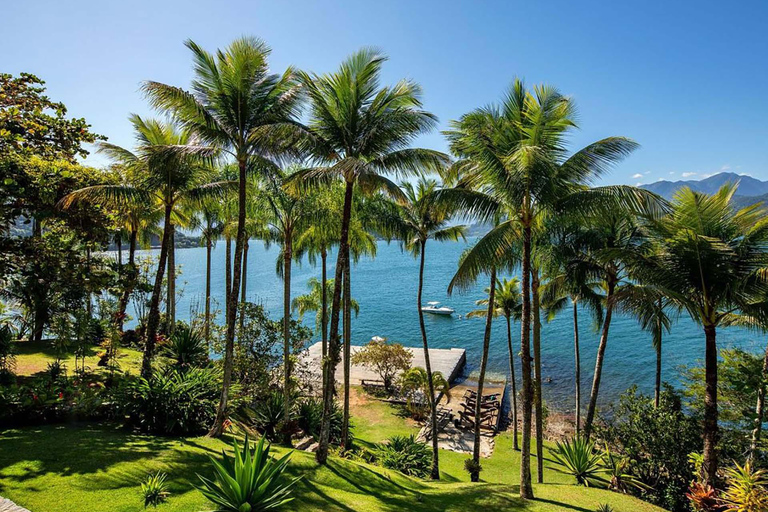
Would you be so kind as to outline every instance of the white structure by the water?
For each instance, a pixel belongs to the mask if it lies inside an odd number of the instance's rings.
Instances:
[[[449,349],[429,349],[432,371],[439,371],[450,383],[460,375],[466,362],[465,350],[460,348],[453,348]],[[322,342],[317,342],[309,347],[301,356],[302,360],[306,363],[308,367],[319,379],[322,374]],[[354,385],[360,385],[362,380],[372,381],[379,380],[379,376],[374,372],[362,366],[352,365],[350,369],[350,383]],[[423,348],[405,348],[413,354],[412,366],[425,368],[425,361]],[[343,382],[343,353],[342,361],[338,366],[336,372],[336,381]],[[354,345],[350,347],[352,356],[363,347]]]

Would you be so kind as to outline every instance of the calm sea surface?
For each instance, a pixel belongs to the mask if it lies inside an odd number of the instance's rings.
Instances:
[[[418,261],[395,244],[379,242],[377,257],[362,259],[352,270],[352,295],[360,303],[360,314],[352,323],[353,344],[363,344],[373,336],[383,336],[407,346],[421,346],[416,303],[418,276]],[[471,290],[447,296],[447,287],[455,271],[461,254],[470,242],[428,243],[423,294],[424,301],[439,301],[456,309],[454,317],[425,315],[430,346],[437,348],[461,347],[467,350],[466,375],[476,371],[480,364],[484,323],[482,319],[468,319],[463,316],[475,308],[475,300],[482,298],[488,279],[480,280]],[[642,391],[653,392],[655,356],[649,336],[639,328],[633,318],[613,316],[601,386],[601,403],[613,401],[632,384],[637,384]],[[573,408],[573,339],[572,316],[570,309],[542,327],[542,355],[545,399],[558,410],[569,411]],[[248,300],[265,304],[274,318],[280,318],[282,310],[282,282],[275,274],[276,247],[266,250],[260,241],[252,240],[249,252],[247,286]],[[664,341],[663,362],[663,379],[674,384],[679,381],[680,367],[700,362],[704,355],[704,332],[684,314]],[[202,303],[205,286],[205,248],[177,249],[176,260],[181,269],[177,287],[184,290],[177,307],[179,319],[187,319],[193,304]],[[587,314],[580,315],[583,404],[587,404],[599,335],[594,331]],[[504,319],[494,321],[488,368],[493,378],[508,377],[508,352]],[[756,334],[733,328],[719,330],[718,337],[719,347],[738,346],[748,350],[763,352],[766,341]],[[213,251],[212,276],[212,295],[223,307],[224,301],[225,245],[221,241]],[[292,297],[306,293],[308,278],[320,276],[320,269],[305,262],[294,266],[292,281]],[[519,351],[519,323],[513,326],[514,349]],[[328,276],[333,277],[334,253],[329,259]],[[303,318],[307,325],[314,327],[314,313]],[[519,382],[519,359],[516,359],[516,371]],[[139,255],[151,253],[156,256],[157,251],[141,251]]]

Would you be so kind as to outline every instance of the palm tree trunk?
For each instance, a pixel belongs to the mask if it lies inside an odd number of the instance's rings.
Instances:
[[[532,241],[530,225],[524,225],[523,233],[522,284],[521,283],[522,303],[521,334],[521,347],[522,397],[522,410],[523,414],[520,480],[520,497],[524,499],[534,499],[531,477],[530,458],[530,451],[532,412],[532,404],[533,392],[531,378],[530,334],[531,308],[530,285],[531,263],[531,249]]]
[[[327,356],[328,346],[328,326],[327,303],[327,250],[323,247],[321,251],[322,270],[321,271],[321,291],[322,295],[321,300],[321,309],[322,347],[322,357],[324,361]],[[325,365],[323,364],[323,382],[325,382],[324,375],[325,369]]]
[[[137,272],[135,266],[135,254],[137,239],[137,235],[136,231],[131,231],[129,235],[128,273],[121,296],[118,301],[117,312],[115,319],[116,326],[119,332],[123,333],[123,328],[127,306],[137,278]]]
[[[231,240],[228,236],[226,239],[225,259],[226,257],[225,266],[225,324],[228,317],[229,317],[229,308],[230,304],[229,299],[231,289],[232,265],[232,245]]]
[[[486,320],[483,344],[483,348],[475,408],[475,427],[473,449],[473,470],[470,474],[472,482],[479,482],[481,423],[482,402],[484,382],[487,364],[492,324],[494,316],[495,304],[496,269],[492,266],[490,274],[490,287],[488,301],[488,308]],[[432,436],[436,439],[436,434]]]
[[[243,158],[239,163],[238,210],[238,220],[233,269],[232,270],[232,282],[226,299],[227,303],[226,335],[225,342],[224,367],[221,398],[214,423],[208,435],[212,437],[219,437],[223,432],[224,421],[227,413],[228,397],[232,379],[234,344],[237,310],[237,292],[240,286],[243,250],[245,242],[246,202],[246,162]]]
[[[511,328],[511,321],[510,316],[506,316],[507,333],[509,356],[509,363],[511,379],[511,405],[512,409],[511,414],[511,420],[513,428],[513,450],[519,450],[518,431],[517,402],[517,398],[516,381],[514,363],[514,355],[512,343]]]
[[[542,394],[541,387],[543,379],[541,373],[541,321],[540,316],[539,275],[538,268],[534,267],[532,270],[532,280],[531,285],[532,289],[533,327],[533,336],[534,370],[535,375],[534,386],[534,401],[536,416],[536,438],[537,460],[537,483],[543,483],[543,428],[544,420]]]
[[[717,389],[718,378],[716,334],[716,326],[709,324],[704,326],[706,342],[705,359],[705,403],[703,427],[704,448],[703,453],[704,458],[701,470],[703,481],[714,487],[716,482],[718,461],[717,460],[718,422]]]
[[[324,359],[325,372],[324,379],[324,400],[320,439],[316,459],[319,464],[325,464],[327,460],[330,435],[330,420],[334,398],[335,380],[335,372],[340,356],[339,326],[343,272],[348,260],[348,240],[354,184],[350,182],[346,182],[339,249],[335,271],[335,282],[331,307],[330,333],[328,347],[328,357]]]
[[[206,241],[206,274],[205,297],[205,311],[204,332],[204,336],[207,343],[210,343],[210,320],[211,312],[210,314],[211,298],[211,270],[212,248],[212,241],[209,237]]]
[[[159,308],[163,277],[167,262],[169,246],[171,241],[171,220],[172,204],[167,204],[165,210],[165,219],[161,244],[160,256],[152,294],[150,301],[150,306],[147,321],[146,337],[141,369],[141,376],[148,380],[152,374],[152,369],[151,364],[153,359],[157,332],[160,320],[160,312]]]
[[[581,399],[581,382],[580,359],[579,333],[578,320],[578,302],[572,299],[573,311],[574,341],[575,369],[575,415],[576,435],[580,435],[581,421],[581,411],[580,407]]]
[[[291,314],[290,310],[291,300],[291,274],[292,252],[292,234],[290,228],[285,233],[283,261],[284,267],[283,273],[284,287],[283,328],[283,342],[284,384],[283,390],[284,396],[284,421],[287,427],[290,422],[292,404],[290,399],[291,395],[291,347],[290,326]],[[287,446],[291,446],[291,434],[288,428],[283,428],[283,443]]]
[[[122,256],[122,238],[119,232],[116,235],[116,243],[118,258],[117,257],[118,269],[118,274],[122,274],[123,259]]]
[[[246,238],[244,245],[243,253],[242,276],[240,303],[243,304],[246,302],[247,296],[247,269],[249,246],[249,240]],[[239,318],[238,332],[242,333],[244,326],[244,316],[240,313]]]
[[[436,412],[437,406],[435,398],[434,385],[429,354],[428,340],[425,326],[424,315],[422,309],[423,282],[425,263],[425,255],[426,241],[421,241],[420,246],[420,262],[419,277],[417,299],[417,308],[424,352],[428,389],[428,401],[430,409],[430,425],[433,457],[430,478],[434,480],[439,480],[440,476],[439,471],[439,461],[438,438],[437,419]]]
[[[662,298],[658,298],[658,306],[659,310],[656,329],[657,329],[656,336],[657,337],[655,345],[656,353],[655,389],[654,396],[654,402],[655,408],[658,408],[660,403],[662,358],[662,321],[661,316],[663,312]]]
[[[350,280],[351,274],[350,269],[351,265],[348,255],[347,260],[347,265],[344,271],[343,296],[343,340],[344,350],[343,354],[344,372],[344,391],[343,418],[341,438],[341,450],[344,451],[349,448],[349,430],[350,408],[349,395],[350,391],[351,349],[351,284]]]
[[[175,284],[176,280],[175,263],[175,226],[171,224],[170,244],[168,250],[168,268],[167,291],[167,329],[168,333],[172,333],[175,328],[175,318],[176,320],[175,304],[176,300],[175,295]]]
[[[761,377],[762,380],[758,388],[757,405],[756,403],[754,426],[751,437],[749,455],[749,459],[752,460],[757,449],[761,434],[764,412],[766,389],[766,380],[768,380],[768,346],[767,344],[764,356]]]
[[[590,399],[584,429],[584,434],[588,440],[591,436],[596,410],[602,371],[610,326],[614,304],[613,297],[615,289],[615,281],[611,280],[608,283],[608,288],[606,298],[606,312],[602,328],[601,336],[597,354]]]

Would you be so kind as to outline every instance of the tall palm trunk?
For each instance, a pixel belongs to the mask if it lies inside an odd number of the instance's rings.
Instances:
[[[606,312],[602,328],[600,341],[597,353],[589,404],[584,429],[584,434],[588,440],[591,436],[596,410],[602,371],[610,326],[614,305],[613,297],[616,284],[614,279],[608,280],[608,286],[606,298]]]
[[[324,361],[327,356],[328,346],[328,326],[327,303],[327,252],[324,246],[321,251],[321,264],[322,268],[321,273],[321,291],[322,295],[321,300],[321,318],[322,340],[322,357]],[[325,366],[323,363],[323,383],[325,382],[324,378]]]
[[[580,359],[579,331],[578,322],[578,301],[572,298],[573,312],[574,342],[575,372],[575,415],[576,435],[580,435],[581,423],[581,382]]]
[[[249,246],[249,240],[246,238],[244,245],[243,253],[242,274],[241,292],[240,299],[240,303],[243,304],[246,302],[247,296],[247,269]],[[239,318],[238,332],[241,333],[243,332],[244,324],[244,316],[240,313]]]
[[[283,329],[283,348],[284,384],[283,388],[284,398],[284,421],[287,425],[290,421],[292,404],[290,399],[291,395],[291,348],[290,325],[291,316],[290,312],[291,300],[291,279],[292,247],[292,233],[290,228],[286,229],[283,254],[284,263],[283,278],[284,282]],[[282,442],[287,446],[291,446],[291,434],[288,428],[283,428]]]
[[[213,242],[209,237],[206,241],[206,274],[205,297],[205,309],[204,332],[204,336],[207,343],[210,343],[210,318],[211,314],[210,310],[211,302],[211,270],[212,248]]]
[[[219,437],[223,432],[224,421],[226,417],[228,398],[232,377],[233,364],[234,342],[237,312],[237,292],[240,286],[243,250],[245,242],[246,203],[246,159],[241,159],[239,163],[238,212],[238,220],[233,269],[232,270],[232,282],[226,299],[227,303],[226,336],[225,343],[224,366],[221,397],[214,424],[209,433],[210,437]]]
[[[657,321],[655,337],[656,362],[655,381],[654,404],[657,409],[660,404],[662,360],[662,322],[661,315],[663,314],[662,303],[662,299],[659,297],[658,304],[659,311]]]
[[[175,292],[176,277],[175,260],[175,226],[172,224],[170,228],[170,244],[168,250],[168,268],[167,291],[167,310],[166,314],[167,326],[167,332],[172,333],[175,327],[176,314],[175,307],[176,303]]]
[[[706,341],[705,358],[705,403],[703,427],[704,448],[703,452],[702,477],[705,482],[714,487],[716,482],[718,461],[717,456],[718,426],[717,385],[718,381],[716,327],[712,324],[706,324],[704,328]]]
[[[766,390],[766,380],[768,380],[768,346],[767,344],[764,356],[761,377],[761,382],[758,388],[757,405],[756,403],[754,425],[751,437],[749,455],[749,460],[753,459],[755,453],[760,439],[764,415],[764,411]]]
[[[492,324],[494,316],[495,300],[496,269],[492,266],[490,274],[490,287],[483,344],[483,348],[475,408],[475,427],[473,449],[473,470],[470,474],[472,482],[479,482],[481,423],[482,403],[484,382],[487,364]]]
[[[165,215],[159,262],[152,293],[147,321],[145,346],[142,361],[141,372],[141,376],[148,379],[152,376],[152,363],[156,342],[156,337],[160,319],[160,312],[159,307],[162,290],[162,283],[167,262],[169,247],[171,240],[171,218],[172,206],[170,203],[165,206]]]
[[[344,271],[343,296],[343,362],[344,384],[343,419],[341,437],[341,447],[342,451],[346,450],[349,446],[349,428],[350,408],[349,395],[350,391],[351,351],[351,283],[350,278],[351,274],[350,270],[351,264],[347,255],[347,265]]]
[[[430,408],[430,423],[433,457],[430,478],[437,481],[440,477],[439,468],[438,433],[436,412],[437,406],[435,398],[434,385],[428,343],[422,306],[423,280],[424,274],[426,241],[422,240],[420,243],[420,260],[419,277],[417,299],[417,308],[423,345],[428,387],[428,401]]]
[[[514,363],[514,355],[511,332],[511,319],[509,315],[505,315],[506,319],[507,332],[509,356],[509,363],[511,379],[511,405],[512,409],[511,414],[511,420],[513,428],[513,450],[519,450],[518,432],[517,401],[516,381]]]
[[[229,319],[229,309],[230,305],[229,298],[231,289],[232,277],[232,241],[228,236],[226,239],[225,258],[226,258],[225,265],[225,324],[228,317]]]
[[[532,241],[531,228],[528,223],[523,229],[522,286],[521,351],[522,391],[522,410],[523,414],[520,480],[520,497],[524,499],[534,499],[531,477],[530,454],[533,392],[531,374],[530,336],[531,308],[530,285],[531,263],[531,247]]]
[[[122,274],[123,261],[122,254],[122,238],[120,233],[117,233],[115,238],[116,240],[116,244],[118,259],[117,257],[118,269],[118,274]]]
[[[541,353],[541,328],[539,284],[540,286],[538,268],[532,268],[532,285],[533,334],[534,370],[535,375],[534,386],[534,402],[536,417],[536,438],[537,460],[537,483],[543,483],[543,425],[544,421],[542,396]]]
[[[331,307],[330,331],[328,349],[328,357],[324,359],[324,377],[323,412],[319,445],[316,455],[316,459],[319,464],[325,464],[327,460],[330,435],[330,420],[334,398],[335,380],[335,372],[340,356],[339,326],[343,272],[348,260],[348,241],[354,183],[346,181],[345,194],[341,227],[339,250],[335,272],[335,282]]]
[[[137,240],[137,232],[132,230],[129,236],[128,275],[121,295],[118,301],[118,309],[115,321],[118,332],[122,332],[125,318],[125,314],[129,300],[135,284],[137,276],[137,271],[135,267],[135,255]]]

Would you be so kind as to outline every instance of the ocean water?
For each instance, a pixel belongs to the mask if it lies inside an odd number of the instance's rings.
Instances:
[[[417,307],[418,261],[394,243],[379,242],[376,258],[363,258],[352,270],[351,285],[352,295],[360,305],[360,315],[352,320],[352,344],[363,344],[374,336],[383,336],[407,346],[421,347]],[[467,350],[466,376],[477,371],[481,362],[484,319],[464,317],[466,313],[476,308],[475,301],[482,298],[489,279],[482,277],[472,289],[447,295],[447,287],[456,269],[460,255],[474,240],[466,242],[429,242],[427,246],[423,296],[424,302],[437,301],[456,309],[454,317],[424,315],[430,346],[437,348],[461,347]],[[642,391],[651,393],[654,385],[655,355],[649,335],[641,330],[630,316],[613,315],[600,390],[600,404],[610,403],[634,383]],[[565,412],[573,410],[574,361],[572,315],[569,309],[549,323],[542,319],[542,368],[544,397],[552,408]],[[276,246],[266,250],[260,241],[251,240],[247,273],[247,300],[264,304],[275,319],[282,315],[282,280],[275,274]],[[681,366],[701,363],[704,356],[704,335],[702,329],[684,313],[664,340],[662,359],[664,381],[678,384]],[[176,249],[176,262],[182,268],[176,286],[184,291],[177,305],[177,317],[186,320],[195,304],[202,304],[205,290],[205,248]],[[588,402],[599,336],[586,313],[579,316],[583,407]],[[502,379],[508,376],[508,354],[505,319],[494,320],[488,369],[491,378]],[[766,342],[765,337],[737,328],[723,328],[718,331],[718,347],[735,346],[762,353]],[[212,272],[212,297],[224,307],[225,244],[221,242],[213,249]],[[308,278],[320,276],[320,269],[305,261],[294,265],[292,276],[292,297],[306,293]],[[512,324],[513,348],[519,350],[520,325]],[[335,254],[329,255],[328,276],[333,277]],[[314,314],[307,314],[303,322],[314,328]],[[138,256],[157,255],[157,251],[139,251]],[[515,360],[518,383],[520,378],[519,357]]]

